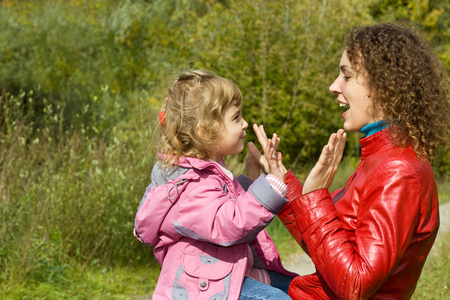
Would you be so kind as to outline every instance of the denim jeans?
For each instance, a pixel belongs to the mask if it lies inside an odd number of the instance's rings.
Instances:
[[[272,271],[268,271],[271,282],[271,286],[245,276],[239,299],[242,300],[268,300],[270,299],[285,300],[291,299],[288,294],[289,285],[293,278]]]

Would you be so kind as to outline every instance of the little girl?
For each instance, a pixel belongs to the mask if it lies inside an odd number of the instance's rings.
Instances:
[[[135,236],[142,242],[154,247],[154,254],[162,268],[153,297],[159,299],[289,299],[287,294],[290,281],[297,275],[284,269],[274,244],[264,229],[287,202],[284,172],[280,171],[282,153],[276,152],[279,141],[275,134],[264,150],[264,155],[269,164],[270,174],[252,179],[242,175],[237,178],[226,168],[223,157],[243,152],[248,123],[243,119],[241,111],[241,94],[239,88],[229,80],[206,71],[188,71],[181,75],[170,87],[160,113],[159,161],[154,166],[151,177],[152,182],[147,189],[137,213],[135,223]],[[251,165],[259,168],[255,160]]]

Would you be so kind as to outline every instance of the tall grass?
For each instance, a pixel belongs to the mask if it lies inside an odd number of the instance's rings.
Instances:
[[[450,232],[446,232],[433,246],[433,250],[426,262],[415,292],[412,298],[413,299],[421,300],[450,299],[450,255],[449,257],[450,249]]]
[[[68,270],[107,266],[132,266],[143,261],[152,262],[149,249],[138,242],[132,235],[134,215],[138,204],[149,179],[149,172],[155,156],[153,148],[148,146],[148,134],[144,126],[138,125],[144,130],[126,131],[114,127],[114,138],[107,141],[101,138],[91,137],[78,131],[58,133],[59,111],[51,105],[46,106],[39,125],[31,122],[23,104],[32,100],[31,93],[25,93],[15,96],[4,93],[0,99],[1,114],[0,141],[0,268],[0,290],[13,289],[22,283],[66,283]]]

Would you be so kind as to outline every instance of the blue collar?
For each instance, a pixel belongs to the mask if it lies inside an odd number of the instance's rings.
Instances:
[[[365,134],[365,137],[367,137],[388,127],[388,124],[383,120],[366,125],[359,131],[364,134]]]

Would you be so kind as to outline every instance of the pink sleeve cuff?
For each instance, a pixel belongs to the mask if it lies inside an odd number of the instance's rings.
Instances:
[[[287,192],[288,189],[286,184],[278,178],[275,176],[271,174],[267,174],[266,178],[271,185],[272,189],[273,189],[280,195],[284,197],[286,196]]]

